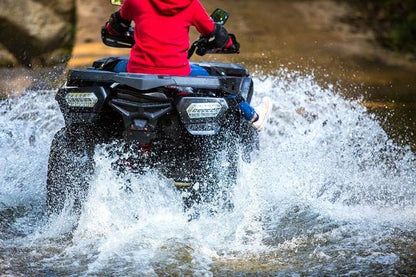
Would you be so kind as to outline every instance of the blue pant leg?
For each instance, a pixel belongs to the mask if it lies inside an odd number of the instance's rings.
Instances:
[[[239,104],[240,111],[242,112],[243,116],[246,120],[252,120],[256,113],[254,109],[249,103],[245,101],[241,101]],[[200,66],[195,64],[191,64],[191,71],[189,76],[210,76],[210,75],[207,70]],[[234,98],[236,97],[230,96],[230,98]]]
[[[237,100],[241,112],[244,118],[249,121],[253,119],[256,113],[254,109],[248,102],[244,100],[244,98],[240,96],[238,97],[235,95],[228,95],[227,98],[232,99],[236,99],[236,102]]]
[[[118,62],[114,67],[113,71],[116,73],[127,72],[127,65],[128,61],[127,59],[123,59],[119,61]]]
[[[191,70],[189,76],[210,76],[209,72],[204,68],[196,64],[190,64]]]
[[[252,120],[254,117],[256,113],[254,109],[248,102],[244,101],[243,101],[239,103],[239,106],[244,118],[247,120]]]

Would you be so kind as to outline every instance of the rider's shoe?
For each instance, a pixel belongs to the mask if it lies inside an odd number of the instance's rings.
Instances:
[[[262,103],[258,106],[254,108],[258,117],[257,118],[252,124],[253,128],[257,131],[259,131],[263,128],[267,121],[270,115],[272,107],[272,102],[270,97],[265,97],[262,99]]]

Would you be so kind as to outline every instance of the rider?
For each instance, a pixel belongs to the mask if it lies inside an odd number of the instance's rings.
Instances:
[[[215,48],[225,48],[236,47],[228,33],[222,25],[214,23],[202,5],[199,0],[124,0],[120,10],[112,14],[106,26],[106,30],[112,35],[119,35],[125,33],[129,28],[132,20],[135,24],[134,33],[135,43],[131,50],[129,60],[120,61],[115,67],[113,71],[122,72],[173,75],[186,76],[194,76],[209,75],[207,71],[198,65],[190,65],[186,55],[189,47],[189,27],[194,26],[204,36],[210,37],[210,44]],[[271,110],[271,99],[265,96],[261,105],[254,109],[245,100],[239,103],[243,116],[250,121],[256,130],[260,130],[266,122]]]

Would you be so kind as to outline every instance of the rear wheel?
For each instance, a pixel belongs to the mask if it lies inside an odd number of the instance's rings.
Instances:
[[[93,164],[94,144],[88,141],[88,135],[85,130],[79,129],[76,131],[71,132],[67,129],[63,127],[55,136],[52,142],[49,158],[47,180],[47,197],[46,201],[48,214],[61,212],[67,200],[74,200],[74,209],[79,210],[88,190],[88,181],[93,172]]]
[[[221,133],[211,144],[205,144],[205,153],[209,153],[207,163],[201,165],[204,188],[200,191],[196,198],[199,199],[202,197],[203,201],[208,202],[214,210],[229,210],[234,207],[233,200],[233,189],[237,183],[239,164],[242,158],[245,162],[251,162],[251,153],[259,148],[258,134],[247,121],[240,121],[236,119],[226,131]]]
[[[231,191],[235,184],[237,179],[237,174],[239,157],[239,153],[237,145],[233,140],[228,140],[216,137],[215,139],[209,138],[204,138],[194,139],[192,143],[182,146],[183,153],[177,154],[173,158],[175,164],[168,173],[176,181],[180,181],[184,180],[184,184],[190,185],[182,190],[184,190],[183,198],[186,209],[200,205],[207,206],[214,212],[220,210],[232,208]]]

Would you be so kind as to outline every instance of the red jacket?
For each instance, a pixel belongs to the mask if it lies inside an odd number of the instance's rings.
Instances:
[[[209,35],[214,31],[215,25],[213,21],[209,16],[204,8],[198,0],[124,0],[123,4],[120,10],[120,14],[123,19],[135,21],[135,31],[134,36],[136,44],[132,48],[127,68],[128,72],[141,73],[175,75],[180,75],[184,76],[189,75],[190,71],[189,62],[187,58],[187,51],[189,47],[189,27],[194,26],[203,35]]]

